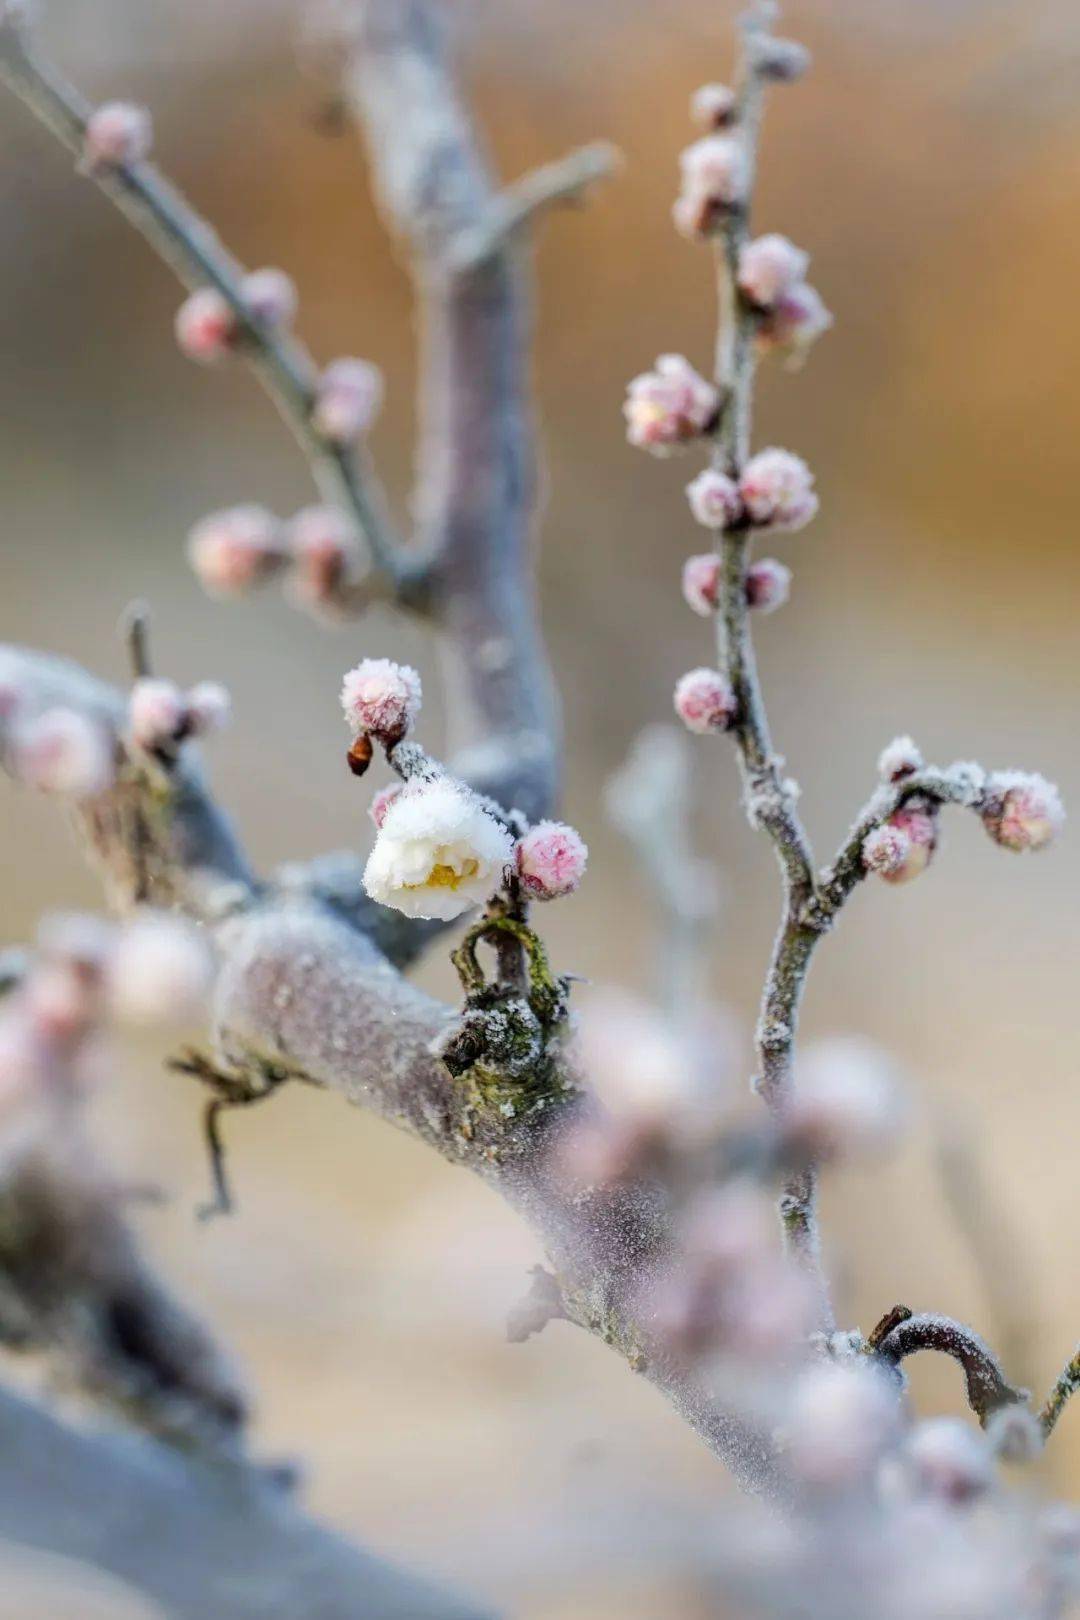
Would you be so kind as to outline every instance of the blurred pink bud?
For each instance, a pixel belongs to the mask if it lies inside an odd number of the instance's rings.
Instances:
[[[83,798],[103,793],[112,784],[115,774],[113,742],[104,725],[72,709],[54,708],[18,729],[13,740],[12,753],[15,777],[25,784],[43,791]]]
[[[15,1113],[40,1090],[45,1078],[44,1054],[26,1018],[8,1009],[0,1019],[0,1127],[7,1126]]]
[[[399,740],[410,730],[420,711],[422,696],[420,677],[414,668],[385,659],[366,659],[345,675],[341,692],[341,701],[347,723],[353,734],[370,733],[385,742]]]
[[[988,779],[986,805],[982,812],[983,823],[991,838],[1001,846],[1014,852],[1043,849],[1061,832],[1065,817],[1065,810],[1057,787],[1039,774],[1014,771],[996,772]]]
[[[245,307],[252,321],[265,328],[274,329],[288,326],[294,318],[298,307],[297,290],[291,278],[279,268],[263,268],[244,275],[240,284],[240,293]]]
[[[920,1491],[954,1504],[963,1504],[983,1494],[992,1485],[994,1477],[993,1456],[985,1437],[969,1424],[954,1418],[942,1417],[919,1422],[904,1442],[903,1452],[913,1485]]]
[[[210,514],[191,530],[188,545],[189,560],[201,584],[211,595],[239,595],[279,572],[287,560],[280,523],[268,510],[253,504],[234,507]]]
[[[212,957],[197,928],[177,917],[147,914],[136,919],[121,932],[109,964],[109,998],[113,1012],[121,1021],[137,1026],[184,1023],[200,1011],[212,981]]]
[[[587,847],[575,829],[565,824],[543,820],[521,838],[516,847],[516,861],[518,877],[530,898],[543,901],[565,896],[577,889],[585,873],[588,852]]]
[[[750,565],[746,577],[746,595],[748,606],[752,609],[765,613],[773,612],[789,600],[792,571],[776,559],[766,558]]]
[[[747,463],[740,481],[740,493],[755,526],[775,531],[795,531],[804,527],[817,513],[818,501],[813,489],[813,475],[805,462],[793,453],[781,449],[771,448],[760,452]]]
[[[793,83],[803,77],[811,65],[811,54],[801,43],[789,39],[773,37],[763,33],[756,33],[748,40],[748,49],[751,62],[757,73],[763,78],[774,83]]]
[[[725,1291],[725,1346],[733,1353],[754,1362],[788,1356],[805,1339],[813,1321],[813,1297],[808,1280],[780,1256],[774,1255],[767,1260],[744,1270]]]
[[[1019,1402],[1011,1402],[998,1408],[988,1419],[985,1426],[986,1439],[992,1454],[1011,1463],[1021,1464],[1033,1462],[1043,1451],[1045,1437],[1039,1419],[1028,1407]]]
[[[737,106],[737,96],[731,87],[721,83],[708,83],[699,87],[691,96],[690,111],[692,120],[706,130],[714,131],[723,128],[733,120]]]
[[[773,352],[790,355],[798,362],[822,334],[833,326],[833,317],[817,291],[809,283],[801,282],[785,291],[758,324],[755,341],[762,352]]]
[[[751,241],[742,248],[738,260],[737,281],[739,288],[748,301],[760,310],[771,310],[782,297],[804,278],[809,264],[809,255],[780,233],[770,233]]]
[[[693,143],[682,152],[679,159],[684,194],[706,197],[715,205],[729,207],[742,201],[748,170],[745,145],[737,135],[710,134]]]
[[[383,379],[378,367],[362,359],[342,358],[329,364],[318,379],[312,414],[313,426],[322,437],[335,444],[346,444],[355,441],[368,431],[377,417],[383,399]]]
[[[174,324],[175,336],[181,352],[188,358],[202,364],[212,364],[226,357],[232,352],[238,329],[237,319],[231,306],[222,293],[212,286],[194,291],[178,309]]]
[[[920,804],[912,803],[901,807],[887,821],[867,835],[861,848],[864,866],[892,884],[906,883],[921,875],[927,868],[936,848],[937,838],[937,816]]]
[[[734,721],[736,710],[735,697],[729,684],[719,672],[708,668],[698,668],[682,676],[676,684],[674,699],[675,710],[689,730],[698,734],[728,730]]]
[[[72,1046],[82,1040],[93,1024],[97,1009],[97,999],[92,986],[63,963],[46,963],[37,967],[28,980],[24,995],[24,1004],[33,1034],[41,1041],[53,1049]]]
[[[152,752],[176,743],[187,730],[188,712],[186,700],[179,687],[172,681],[154,678],[144,678],[135,682],[129,701],[129,725],[132,740],[137,747]]]
[[[682,576],[682,592],[684,599],[694,612],[704,617],[710,616],[719,606],[722,569],[721,559],[713,553],[690,556],[684,564]]]
[[[741,514],[742,506],[738,488],[733,480],[715,469],[706,468],[687,487],[686,491],[692,513],[696,520],[705,527],[715,530],[724,530]]]
[[[629,443],[658,455],[665,455],[708,432],[714,423],[719,406],[719,393],[680,355],[666,354],[658,358],[653,371],[641,374],[630,382],[624,407]]]
[[[43,918],[36,933],[40,957],[55,963],[64,963],[89,983],[101,982],[116,938],[116,930],[112,925],[93,915],[84,913],[59,913]]]
[[[709,1267],[723,1278],[764,1262],[776,1253],[776,1221],[772,1202],[761,1188],[746,1181],[734,1181],[724,1186],[699,1194],[687,1209],[680,1231],[681,1245],[688,1258]]]
[[[794,1474],[807,1484],[830,1489],[844,1488],[864,1480],[899,1430],[899,1391],[890,1384],[884,1373],[858,1363],[832,1361],[805,1370],[794,1387],[787,1423],[788,1458]]]
[[[895,737],[881,752],[878,762],[878,772],[885,783],[896,783],[918,771],[924,764],[923,757],[918,747],[909,735]]]
[[[403,790],[402,784],[391,784],[378,791],[374,796],[369,807],[369,814],[376,828],[381,828],[391,805]]]
[[[228,725],[231,717],[231,700],[227,689],[218,682],[205,681],[196,684],[186,695],[188,728],[193,736],[207,735],[223,729]]]
[[[121,102],[111,102],[98,107],[87,119],[84,135],[83,164],[90,170],[103,166],[115,166],[135,163],[147,158],[152,145],[153,129],[150,113],[145,107]]]
[[[846,1159],[879,1153],[893,1145],[903,1115],[895,1066],[884,1052],[871,1042],[855,1037],[839,1037],[819,1042],[807,1049],[798,1066],[796,1088],[784,1115],[785,1135],[813,1160]]]
[[[316,607],[331,604],[344,584],[360,578],[363,571],[364,555],[354,527],[337,507],[322,505],[302,509],[289,524],[288,538],[294,564],[291,586],[295,595],[303,604]]]
[[[0,681],[0,725],[10,723],[16,716],[24,701],[24,694],[15,681]]]

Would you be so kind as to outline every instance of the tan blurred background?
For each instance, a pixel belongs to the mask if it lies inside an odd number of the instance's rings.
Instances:
[[[878,748],[909,728],[931,757],[1043,768],[1079,803],[1076,493],[1080,358],[1080,19],[1068,0],[798,0],[785,25],[816,52],[812,78],[772,98],[758,220],[813,250],[813,277],[839,318],[803,373],[763,381],[758,442],[790,445],[817,469],[823,516],[780,553],[797,571],[792,605],[759,628],[774,725],[824,856],[870,787]],[[130,1053],[102,1107],[102,1128],[125,1167],[163,1182],[173,1202],[141,1218],[148,1243],[234,1340],[261,1394],[260,1444],[307,1459],[311,1503],[370,1544],[444,1575],[528,1620],[692,1620],[703,1611],[693,1561],[724,1490],[715,1465],[668,1411],[601,1347],[558,1325],[523,1348],[504,1345],[501,1323],[538,1255],[529,1236],[477,1186],[373,1120],[325,1098],[289,1094],[228,1126],[241,1214],[208,1229],[191,1218],[206,1183],[194,1094],[150,1053]],[[223,678],[235,694],[235,730],[214,749],[214,776],[261,863],[369,839],[363,803],[341,770],[340,671],[364,653],[394,651],[435,674],[422,637],[384,617],[328,635],[271,597],[231,608],[206,602],[187,573],[182,537],[206,509],[253,498],[287,513],[310,499],[306,469],[244,373],[206,374],[180,360],[170,339],[175,285],[17,105],[0,98],[4,243],[0,264],[0,478],[4,492],[0,634],[72,653],[107,675],[122,672],[113,625],[133,594],[154,603],[158,662],[178,678]],[[619,411],[623,381],[666,348],[707,360],[713,324],[707,257],[675,237],[667,222],[689,91],[727,70],[732,6],[707,0],[454,1],[467,74],[506,175],[599,134],[624,147],[627,171],[585,214],[551,220],[539,244],[537,357],[547,488],[541,573],[548,634],[568,706],[569,811],[594,850],[587,889],[549,920],[561,968],[648,987],[649,917],[625,850],[603,824],[599,788],[641,723],[666,715],[673,677],[709,656],[707,631],[680,603],[676,574],[695,541],[681,499],[687,464],[656,464],[626,450]],[[866,1328],[894,1301],[961,1314],[1001,1341],[1012,1300],[1031,1330],[1025,1372],[1046,1383],[1080,1334],[1077,1246],[1077,839],[1041,859],[1012,859],[955,816],[932,874],[908,891],[862,893],[814,970],[807,1033],[858,1031],[893,1047],[911,1076],[913,1130],[898,1160],[829,1187],[826,1228],[847,1319]],[[140,98],[155,108],[160,158],[248,263],[281,263],[300,281],[303,331],[317,355],[370,354],[387,372],[389,399],[375,447],[395,493],[408,490],[413,352],[409,285],[377,227],[354,142],[319,133],[315,89],[296,68],[294,12],[284,1],[52,0],[45,27],[57,55],[90,95]],[[725,869],[729,897],[713,970],[717,993],[750,1029],[776,910],[773,862],[740,818],[728,751],[701,746],[701,842]],[[59,823],[28,798],[0,795],[6,938],[26,938],[41,908],[99,901]],[[942,1194],[933,1144],[959,1121],[990,1199],[974,1219],[1007,1226],[1008,1250],[982,1275]],[[1080,1495],[1080,1417],[1063,1423],[1049,1467],[1057,1485]],[[919,1366],[915,1386],[927,1409],[961,1403],[952,1367]],[[38,1613],[64,1573],[37,1570]],[[440,962],[424,978],[449,988]]]

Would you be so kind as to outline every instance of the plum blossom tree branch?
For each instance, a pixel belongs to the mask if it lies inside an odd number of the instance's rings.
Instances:
[[[926,1349],[951,1356],[963,1369],[969,1405],[984,1426],[994,1412],[1006,1406],[1026,1402],[1029,1393],[1013,1386],[1007,1378],[996,1356],[974,1331],[948,1317],[935,1314],[908,1314],[896,1322],[875,1344],[875,1354],[895,1366],[911,1355]]]
[[[240,322],[245,357],[310,461],[316,483],[329,501],[338,502],[354,517],[367,541],[386,593],[407,599],[416,586],[414,564],[394,533],[384,497],[365,455],[353,446],[334,444],[319,434],[313,422],[317,371],[303,344],[254,316],[242,288],[243,272],[212,229],[153,165],[144,160],[129,163],[93,165],[87,173],[188,289],[216,288]],[[13,3],[0,10],[0,76],[48,130],[77,158],[83,155],[92,107],[37,51],[21,7]]]
[[[1080,1388],[1080,1346],[1066,1364],[1039,1412],[1039,1419],[1044,1435],[1048,1436],[1054,1429],[1068,1402]]]

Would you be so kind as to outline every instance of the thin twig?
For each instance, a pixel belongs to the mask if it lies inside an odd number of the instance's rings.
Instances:
[[[476,227],[459,235],[449,256],[450,267],[459,271],[475,269],[545,211],[555,206],[579,204],[592,186],[615,173],[621,162],[621,154],[610,142],[598,141],[573,151],[563,158],[535,168],[494,198],[485,219]]]
[[[1039,1420],[1044,1436],[1048,1436],[1052,1432],[1068,1401],[1080,1388],[1080,1346],[1078,1346],[1072,1357],[1063,1369],[1039,1413]]]
[[[965,1375],[967,1400],[983,1425],[1001,1407],[1027,1402],[1028,1392],[1018,1388],[1009,1381],[997,1357],[974,1331],[948,1317],[930,1313],[905,1316],[880,1337],[876,1345],[876,1354],[894,1367],[910,1355],[926,1350],[947,1354],[960,1363]]]
[[[241,325],[244,355],[308,458],[317,484],[326,498],[342,505],[354,517],[367,540],[373,560],[393,595],[408,597],[416,591],[415,565],[399,545],[388,515],[385,500],[366,458],[351,447],[332,445],[318,435],[311,420],[317,371],[311,356],[300,342],[253,319],[241,293],[242,270],[209,226],[150,162],[140,162],[119,166],[96,165],[89,175],[188,289],[213,286],[225,297]],[[0,20],[0,77],[71,153],[81,157],[91,105],[46,61],[38,55],[26,30],[9,9]]]

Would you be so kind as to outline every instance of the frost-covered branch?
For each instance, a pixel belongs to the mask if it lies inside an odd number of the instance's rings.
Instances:
[[[875,1344],[876,1355],[893,1365],[898,1365],[910,1355],[927,1350],[949,1355],[961,1365],[965,1378],[967,1399],[972,1410],[984,1425],[994,1413],[1002,1408],[1026,1402],[1029,1392],[1018,1389],[1009,1382],[996,1356],[973,1330],[943,1315],[931,1314],[900,1314],[900,1318]]]
[[[1039,1418],[1044,1434],[1049,1435],[1056,1425],[1067,1403],[1080,1388],[1080,1346],[1065,1366],[1040,1411]]]

